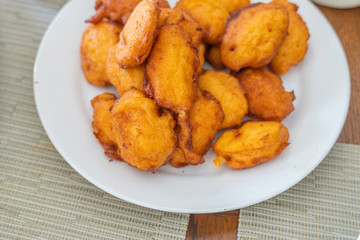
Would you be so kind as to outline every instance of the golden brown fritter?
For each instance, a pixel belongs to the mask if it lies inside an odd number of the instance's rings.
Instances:
[[[187,12],[193,17],[196,22],[198,22],[203,31],[204,36],[203,38],[204,42],[211,44],[219,44],[225,32],[225,26],[226,20],[229,16],[229,14],[225,8],[224,8],[215,1],[209,0],[181,0],[176,4],[176,8],[180,8]]]
[[[226,26],[226,32],[222,40],[220,47],[222,60],[225,66],[234,71],[239,71],[241,68],[250,67],[256,68],[261,67],[269,63],[276,54],[286,36],[289,22],[287,10],[284,6],[274,3],[269,4],[259,3],[247,6],[233,13],[228,20]]]
[[[88,20],[85,22],[96,24],[100,22],[103,18],[107,18],[113,21],[124,24],[126,23],[130,15],[141,0],[97,0],[95,6],[96,14],[94,15]],[[166,0],[159,0],[159,7],[166,8],[170,7]]]
[[[279,155],[288,145],[289,134],[287,128],[279,122],[262,122],[250,121],[245,123],[238,128],[227,131],[221,135],[212,148],[217,154],[216,158],[214,161],[215,165],[219,167],[221,163],[225,163],[230,167],[234,169],[243,169],[255,166],[271,159]]]
[[[108,57],[106,65],[106,73],[110,83],[115,86],[120,96],[124,95],[126,91],[132,87],[134,87],[141,91],[145,92],[143,86],[143,82],[145,75],[145,63],[142,64],[135,67],[125,68],[121,68],[117,62],[115,57],[116,45],[110,48]]]
[[[288,11],[289,15],[289,22],[288,33],[278,52],[272,60],[269,65],[270,69],[275,73],[280,75],[288,72],[291,66],[294,66],[303,59],[307,51],[307,41],[310,36],[306,24],[301,17],[297,12],[298,8],[296,4],[291,3],[286,0],[273,0],[271,1],[280,4],[286,7]]]
[[[200,155],[205,155],[209,150],[211,148],[212,142],[215,138],[217,132],[220,128],[225,116],[220,103],[217,99],[212,96],[209,92],[203,91],[199,89],[197,95],[197,97],[190,111],[189,120],[192,126],[191,134],[192,136],[193,151]]]
[[[250,0],[217,0],[217,3],[225,8],[230,14],[234,12],[239,9],[248,5],[250,5]]]
[[[186,158],[183,151],[178,147],[177,147],[169,162],[173,167],[178,168],[184,167],[188,165],[188,161],[187,163]]]
[[[181,110],[178,115],[177,117],[178,129],[177,133],[178,139],[178,146],[183,152],[185,156],[186,161],[188,164],[195,165],[201,164],[205,161],[202,155],[196,153],[194,150],[192,139],[192,126],[189,120],[189,112],[187,111],[183,111]]]
[[[220,51],[220,47],[217,45],[213,45],[208,51],[206,55],[206,58],[209,63],[215,68],[217,69],[221,69],[225,68],[224,64],[222,62]]]
[[[264,67],[257,69],[245,69],[236,75],[245,90],[246,94],[245,95],[248,101],[249,107],[249,114],[260,120],[277,121],[281,121],[293,111],[294,109],[292,102],[295,99],[294,92],[286,92],[279,77],[273,74]]]
[[[148,94],[154,97],[155,102],[162,107],[168,108],[178,114],[180,110],[189,111],[196,97],[196,90],[194,82],[196,78],[196,72],[198,65],[198,58],[196,49],[193,46],[189,37],[183,30],[181,26],[177,25],[164,25],[159,30],[159,34],[148,59],[148,63],[146,66],[146,84],[145,88]]]
[[[223,129],[231,127],[235,125],[240,125],[242,120],[248,111],[248,104],[244,94],[244,91],[236,78],[225,72],[219,72],[208,70],[199,76],[199,87],[203,90],[210,92],[220,103],[224,112],[225,116],[224,120],[220,128]]]
[[[165,21],[165,24],[176,24],[180,25],[183,29],[190,37],[192,41],[192,42],[195,46],[199,46],[202,42],[203,33],[201,28],[197,22],[187,13],[184,10],[180,9],[172,9],[172,13],[168,16],[167,17]]]
[[[150,52],[156,36],[157,28],[158,17],[160,11],[156,0],[144,0],[138,4],[130,16],[122,31],[120,35],[119,43],[117,44],[116,57],[117,61],[122,68],[133,67],[137,66],[141,64],[145,61],[148,56]]]
[[[80,52],[81,52],[81,64],[86,80],[90,83],[97,86],[107,86],[109,81],[106,74],[106,62],[108,55],[109,48],[115,44],[119,41],[119,35],[122,29],[117,26],[108,22],[102,22],[96,25],[90,24],[87,28],[83,34]]]
[[[159,28],[164,25],[166,25],[166,24],[165,20],[166,22],[167,17],[174,13],[175,9],[169,8],[159,8],[160,10],[158,21],[158,28]]]
[[[114,102],[111,108],[111,125],[119,147],[118,152],[122,159],[131,165],[136,167],[141,170],[155,170],[167,163],[174,151],[176,144],[176,136],[174,130],[176,123],[171,113],[167,110],[159,108],[152,99],[148,98],[144,93],[134,88],[129,89],[122,98]]]
[[[205,56],[206,48],[205,44],[201,44],[197,47],[198,49],[198,54],[199,64],[197,72],[199,74],[201,74],[203,70],[203,65],[205,61]]]
[[[188,114],[196,96],[196,86],[195,81],[199,62],[196,48],[193,45],[189,36],[184,31],[182,27],[178,25],[164,25],[159,30],[159,34],[148,59],[148,63],[146,66],[146,78],[145,89],[148,95],[152,96],[157,104],[161,106],[173,110],[177,115],[177,122],[180,127],[179,142],[179,146],[184,152],[188,161],[192,164],[197,164],[204,161],[202,157],[192,152],[191,137],[191,126],[188,120]]]
[[[94,109],[92,127],[93,125],[94,134],[103,147],[104,149],[105,155],[109,157],[114,159],[121,160],[120,156],[117,153],[118,146],[117,145],[115,135],[113,134],[110,119],[110,108],[116,99],[115,95],[109,93],[105,93],[95,97],[95,98],[90,101]]]
[[[190,111],[189,117],[189,121],[192,127],[191,131],[192,147],[192,151],[200,156],[204,156],[209,150],[211,148],[212,142],[215,138],[216,134],[220,127],[224,118],[224,114],[221,106],[218,100],[213,97],[210,93],[198,89],[197,93],[197,97]],[[174,167],[181,167],[187,165],[187,161],[186,157],[181,149],[177,149],[170,162]]]

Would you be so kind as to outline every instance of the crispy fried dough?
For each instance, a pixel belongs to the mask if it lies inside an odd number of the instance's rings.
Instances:
[[[183,151],[178,147],[177,147],[169,162],[173,167],[178,168],[184,167],[188,165],[188,161],[187,163],[186,158]]]
[[[219,167],[222,163],[226,163],[230,167],[234,169],[243,169],[255,166],[271,159],[279,155],[288,145],[289,134],[287,128],[279,122],[260,122],[250,121],[245,123],[238,128],[227,131],[221,135],[214,145],[213,148],[217,155],[214,161],[215,165]]]
[[[153,96],[156,103],[161,106],[172,110],[177,114],[180,110],[189,111],[196,97],[196,90],[195,86],[196,72],[199,62],[196,49],[193,46],[189,37],[183,30],[181,26],[177,25],[165,25],[160,28],[158,37],[154,45],[146,66],[146,84],[145,89],[149,95]]]
[[[169,8],[159,8],[160,10],[158,21],[158,28],[159,28],[164,25],[166,25],[166,21],[165,23],[167,17],[174,13],[175,9]]]
[[[257,69],[245,69],[236,75],[244,89],[246,93],[245,95],[248,101],[249,107],[249,114],[260,120],[275,121],[280,121],[290,114],[294,109],[292,102],[295,98],[294,92],[286,92],[279,77],[273,74],[264,67]]]
[[[119,41],[119,35],[122,29],[117,26],[108,22],[102,22],[96,25],[90,24],[87,28],[83,34],[80,52],[81,54],[81,64],[86,80],[90,83],[97,86],[107,86],[109,81],[106,74],[106,62],[108,55],[108,49]]]
[[[224,7],[230,14],[234,12],[239,9],[248,5],[250,5],[250,0],[217,0],[218,4]]]
[[[188,13],[181,9],[178,9],[174,8],[176,9],[171,9],[169,13],[169,11],[167,11],[163,14],[160,13],[160,15],[166,15],[161,17],[166,17],[163,22],[163,25],[168,24],[175,24],[180,25],[183,29],[190,37],[192,41],[192,43],[196,46],[200,46],[198,45],[202,44],[202,39],[203,35],[201,27],[199,25]]]
[[[241,68],[250,67],[256,68],[261,67],[269,63],[276,54],[286,36],[289,22],[287,10],[284,6],[274,3],[269,4],[259,3],[247,6],[233,13],[229,18],[226,25],[226,32],[220,46],[222,60],[225,66],[234,71],[239,71]]]
[[[220,128],[223,129],[231,127],[235,125],[240,125],[243,118],[248,112],[248,104],[244,94],[244,91],[236,78],[224,72],[219,72],[208,70],[199,76],[199,87],[203,90],[210,92],[220,103],[225,114],[225,118]]]
[[[215,68],[217,69],[221,69],[225,68],[224,63],[223,65],[220,52],[220,48],[218,45],[214,45],[210,47],[210,48],[206,54],[206,58],[209,63]]]
[[[199,61],[196,48],[193,45],[189,36],[184,31],[182,27],[178,25],[164,25],[159,30],[159,34],[151,52],[146,69],[146,78],[145,89],[148,94],[153,97],[156,103],[161,106],[173,110],[177,115],[177,122],[180,127],[179,142],[179,146],[183,151],[189,163],[194,164],[202,163],[204,161],[202,157],[192,152],[191,135],[191,126],[188,120],[188,114],[196,96],[196,85],[195,83]]]
[[[130,16],[129,19],[125,25],[123,30],[120,35],[119,43],[117,44],[116,57],[117,61],[121,67],[125,68],[138,66],[144,62],[148,56],[150,52],[156,36],[157,28],[157,24],[160,11],[156,0],[144,0],[138,4]]]
[[[224,114],[221,106],[218,100],[216,99],[208,92],[198,89],[197,93],[197,97],[190,111],[189,116],[189,121],[192,127],[191,131],[192,147],[193,152],[203,157],[209,150],[216,135],[216,134],[220,127],[224,118]],[[177,149],[170,162],[174,167],[182,167],[187,165],[188,161],[185,156],[181,149]]]
[[[105,155],[109,157],[114,159],[121,160],[121,157],[117,153],[118,146],[117,145],[115,136],[112,131],[110,120],[110,108],[116,99],[115,95],[109,93],[105,93],[95,97],[95,98],[90,101],[94,109],[93,114],[93,120],[92,124],[94,132],[94,134],[103,147]]]
[[[110,83],[115,86],[120,96],[124,95],[126,91],[132,87],[134,87],[141,91],[145,92],[143,86],[143,82],[145,75],[145,63],[142,64],[135,67],[125,68],[121,68],[116,61],[115,55],[116,45],[110,48],[108,57],[106,65],[106,73]]]
[[[203,31],[204,36],[203,38],[204,42],[211,44],[219,44],[225,32],[225,27],[226,19],[228,18],[229,14],[225,8],[224,8],[215,1],[209,0],[181,0],[176,4],[176,8],[182,9],[190,14],[194,19],[194,20],[198,22]]]
[[[136,167],[141,170],[155,170],[167,163],[174,151],[176,144],[176,136],[174,130],[176,123],[171,113],[167,110],[159,108],[152,99],[148,98],[144,93],[134,88],[132,88],[126,92],[122,98],[114,102],[111,108],[111,125],[119,147],[118,152],[122,159],[131,165]]]
[[[286,7],[289,13],[289,22],[288,33],[278,52],[272,60],[269,65],[270,69],[275,73],[280,75],[288,72],[291,66],[295,66],[298,62],[302,61],[307,51],[307,42],[310,36],[306,24],[301,17],[297,12],[298,8],[296,4],[291,3],[286,0],[273,0],[271,1],[280,4]]]
[[[192,126],[192,130],[191,133],[192,137],[193,151],[201,155],[205,155],[209,150],[215,137],[217,132],[221,126],[225,116],[220,103],[217,99],[212,96],[209,92],[203,91],[199,89],[197,95],[197,97],[190,111],[189,120]]]
[[[126,24],[127,21],[130,15],[141,0],[97,0],[95,6],[96,13],[88,20],[85,21],[88,23],[98,24],[103,18],[107,18],[111,20],[119,23]],[[166,8],[170,7],[166,0],[159,0],[159,7]]]
[[[198,49],[198,54],[199,64],[197,72],[199,74],[201,74],[203,70],[203,65],[205,61],[205,56],[206,48],[205,44],[201,44],[197,47]]]

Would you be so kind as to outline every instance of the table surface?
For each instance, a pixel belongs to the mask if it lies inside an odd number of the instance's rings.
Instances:
[[[347,56],[350,69],[351,81],[351,101],[348,116],[343,129],[337,141],[343,143],[356,144],[360,144],[360,59],[360,7],[346,10],[335,9],[319,6],[319,8],[327,18],[334,28],[338,35],[342,43]],[[237,233],[239,213],[240,210],[233,210],[235,211],[213,214],[195,214],[191,215],[186,238],[187,240],[204,239],[210,240],[214,239],[229,240],[237,239]]]

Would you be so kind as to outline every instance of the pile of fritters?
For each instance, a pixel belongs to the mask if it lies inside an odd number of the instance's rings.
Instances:
[[[93,85],[100,86],[113,85],[118,93],[118,97],[113,94],[105,93],[95,97],[91,102],[94,110],[92,123],[95,135],[104,149],[105,155],[110,158],[123,161],[141,170],[155,170],[168,163],[175,167],[203,164],[204,156],[212,146],[217,155],[214,164],[219,167],[223,163],[234,169],[242,169],[251,167],[276,157],[288,146],[289,133],[281,121],[293,111],[294,93],[285,91],[280,77],[274,74],[284,74],[304,58],[307,49],[308,31],[305,23],[297,12],[297,6],[285,0],[274,0],[268,4],[263,3],[251,4],[249,0],[179,0],[173,9],[166,0],[97,0],[95,6],[96,13],[86,21],[89,25],[83,34],[81,46],[81,64],[86,80]],[[231,73],[203,69],[205,58],[216,69],[230,69]],[[219,138],[213,145],[214,140],[219,130],[225,130]],[[244,116],[248,116],[254,120],[244,121]]]

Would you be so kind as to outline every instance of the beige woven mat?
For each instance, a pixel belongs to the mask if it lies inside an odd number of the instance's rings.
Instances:
[[[152,210],[133,205],[111,196],[89,183],[69,166],[56,151],[45,134],[36,111],[33,95],[33,65],[38,46],[45,29],[53,17],[66,1],[62,0],[0,0],[0,157],[0,239],[140,239],[185,239],[189,216],[185,214],[175,214]]]
[[[238,239],[351,239],[356,240],[360,232],[360,146],[338,143],[320,165],[312,173],[299,183],[287,191],[268,201],[240,210],[238,233]]]

